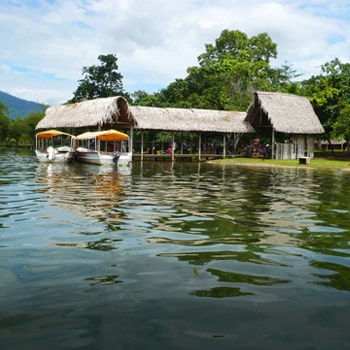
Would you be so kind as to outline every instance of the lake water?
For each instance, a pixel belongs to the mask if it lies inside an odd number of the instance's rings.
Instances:
[[[0,158],[0,349],[264,349],[350,349],[350,172],[313,170],[245,167],[178,162],[173,165],[165,162],[134,162],[130,172],[81,164],[38,164],[33,154],[2,151]]]

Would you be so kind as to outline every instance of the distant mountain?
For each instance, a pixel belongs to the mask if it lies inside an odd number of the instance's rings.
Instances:
[[[7,93],[0,91],[0,102],[1,102],[8,107],[8,113],[11,120],[13,120],[19,117],[25,117],[29,114],[36,112],[41,112],[46,107],[38,103],[33,102],[18,98]]]

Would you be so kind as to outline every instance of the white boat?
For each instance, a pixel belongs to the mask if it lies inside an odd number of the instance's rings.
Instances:
[[[36,134],[35,153],[39,162],[44,163],[64,163],[69,162],[74,160],[75,154],[75,136],[61,131],[52,129],[52,130],[43,131]]]
[[[75,137],[78,143],[83,143],[83,146],[76,147],[76,158],[78,161],[90,164],[103,165],[110,165],[127,166],[132,160],[132,152],[126,152],[126,146],[125,141],[128,141],[128,135],[116,130],[111,129],[106,131],[86,132]]]

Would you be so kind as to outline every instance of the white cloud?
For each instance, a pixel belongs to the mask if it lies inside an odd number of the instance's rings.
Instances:
[[[285,0],[247,0],[243,2],[238,0],[181,0],[165,3],[158,0],[62,0],[58,1],[32,0],[15,1],[5,0],[0,3],[1,42],[0,55],[0,89],[23,98],[52,104],[65,102],[72,97],[83,67],[98,64],[97,57],[101,54],[116,53],[125,88],[129,93],[138,90],[155,91],[166,86],[177,78],[186,77],[186,68],[197,64],[197,56],[205,51],[205,44],[214,42],[223,29],[240,30],[250,36],[265,32],[277,43],[278,59],[273,64],[279,66],[286,61],[305,78],[320,71],[320,66],[336,57],[345,62],[349,60],[350,24],[350,6],[344,1],[313,0],[292,2]]]

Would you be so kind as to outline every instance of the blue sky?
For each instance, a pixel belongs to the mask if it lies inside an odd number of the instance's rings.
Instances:
[[[80,79],[83,67],[100,63],[97,58],[101,54],[114,54],[118,57],[119,71],[123,76],[124,89],[130,93],[141,89],[150,92],[158,91],[178,78],[184,78],[188,67],[198,65],[197,57],[205,51],[205,44],[213,43],[224,29],[239,30],[251,36],[266,32],[277,45],[278,57],[271,65],[278,67],[287,62],[305,79],[314,74],[319,74],[321,65],[337,57],[344,63],[350,61],[350,3],[346,0],[293,0],[179,0],[171,2],[156,0],[2,0],[0,4],[0,90],[28,100],[52,105],[65,102],[72,97]]]

